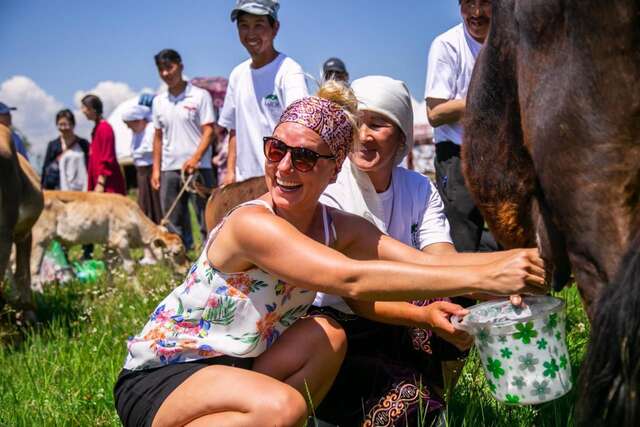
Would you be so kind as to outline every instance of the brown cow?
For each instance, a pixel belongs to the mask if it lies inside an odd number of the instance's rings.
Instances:
[[[25,158],[18,154],[12,141],[10,129],[0,123],[0,291],[9,262],[12,245],[16,244],[16,261],[15,282],[17,298],[15,306],[23,311],[24,319],[30,321],[35,320],[34,304],[32,298],[29,262],[31,253],[31,228],[38,218],[43,208],[43,197],[40,188],[40,180]]]
[[[205,210],[205,216],[206,226],[208,231],[215,227],[230,209],[244,202],[255,199],[267,192],[266,182],[264,176],[260,176],[243,181],[237,182],[214,189],[207,203]]]
[[[573,271],[592,322],[592,336],[582,375],[582,395],[579,401],[579,423],[595,425],[640,425],[638,406],[640,381],[640,0],[494,0],[490,34],[477,62],[467,99],[465,137],[462,154],[467,182],[496,239],[507,247],[539,245],[556,285],[564,286]]]
[[[181,237],[154,223],[144,214],[135,201],[123,195],[110,193],[63,191],[44,191],[45,207],[43,213],[33,228],[33,255],[31,261],[31,273],[36,275],[45,251],[52,240],[56,240],[67,246],[78,244],[104,244],[115,250],[123,260],[123,269],[130,274],[134,272],[134,262],[130,254],[130,248],[147,248],[150,255],[158,260],[167,259],[175,271],[181,274],[185,274],[189,267]]]

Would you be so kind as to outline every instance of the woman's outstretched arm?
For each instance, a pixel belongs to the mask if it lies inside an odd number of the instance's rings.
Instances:
[[[214,265],[224,271],[238,271],[247,269],[254,265],[288,282],[304,288],[356,299],[373,300],[407,300],[460,295],[480,291],[503,295],[515,293],[538,293],[543,291],[544,283],[542,261],[535,253],[523,252],[506,260],[486,265],[468,267],[431,266],[387,261],[358,261],[315,241],[301,233],[289,223],[261,207],[252,206],[240,209],[230,216],[209,251],[209,256]],[[368,228],[366,220],[353,216],[350,225],[355,232],[377,232],[378,236],[371,241],[375,242],[382,237],[375,227]],[[339,250],[349,253],[349,248],[338,243]]]

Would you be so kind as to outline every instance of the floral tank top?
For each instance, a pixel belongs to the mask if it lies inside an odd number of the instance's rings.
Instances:
[[[124,368],[130,370],[137,370],[225,355],[237,357],[257,357],[267,349],[299,318],[304,315],[314,299],[315,292],[295,287],[257,268],[237,273],[224,273],[214,268],[208,261],[207,251],[232,210],[211,232],[202,253],[191,268],[184,282],[170,293],[157,307],[140,333],[128,341],[128,353]],[[329,228],[326,207],[322,205],[324,225],[325,244],[329,244]],[[254,200],[237,206],[234,210],[247,205],[263,205],[273,213],[271,206],[262,200]]]

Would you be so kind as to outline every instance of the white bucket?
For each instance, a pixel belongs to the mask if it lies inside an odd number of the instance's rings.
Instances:
[[[462,319],[452,316],[452,325],[471,334],[474,338],[490,389],[498,400],[512,404],[537,404],[560,398],[572,388],[571,371],[566,344],[564,301],[553,297],[543,296],[525,297],[522,307],[513,306],[509,301],[492,301],[468,307],[469,313]]]

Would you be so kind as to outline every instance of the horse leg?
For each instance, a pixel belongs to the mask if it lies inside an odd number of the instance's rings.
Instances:
[[[637,232],[620,265],[618,273],[612,283],[605,287],[592,307],[592,318],[591,337],[581,376],[581,396],[578,409],[580,425],[592,425],[594,419],[602,423],[597,425],[637,425],[640,383],[640,314],[640,290],[638,286],[640,275],[640,232]]]
[[[26,321],[31,322],[36,321],[35,306],[31,289],[30,260],[32,240],[30,231],[27,235],[21,238],[16,241],[16,267],[15,282],[17,287],[18,301],[19,307],[24,310],[23,314]]]
[[[532,200],[536,190],[535,170],[522,133],[514,41],[506,35],[492,34],[477,61],[466,99],[464,142],[462,146],[463,170],[467,185],[497,241],[507,248],[536,246],[532,217]],[[496,20],[509,19],[502,16],[495,16]]]
[[[11,254],[11,248],[13,244],[12,237],[12,233],[0,233],[3,237],[0,240],[0,308],[5,305],[6,301],[3,294],[4,294],[3,289],[5,280],[5,276],[9,262]]]

